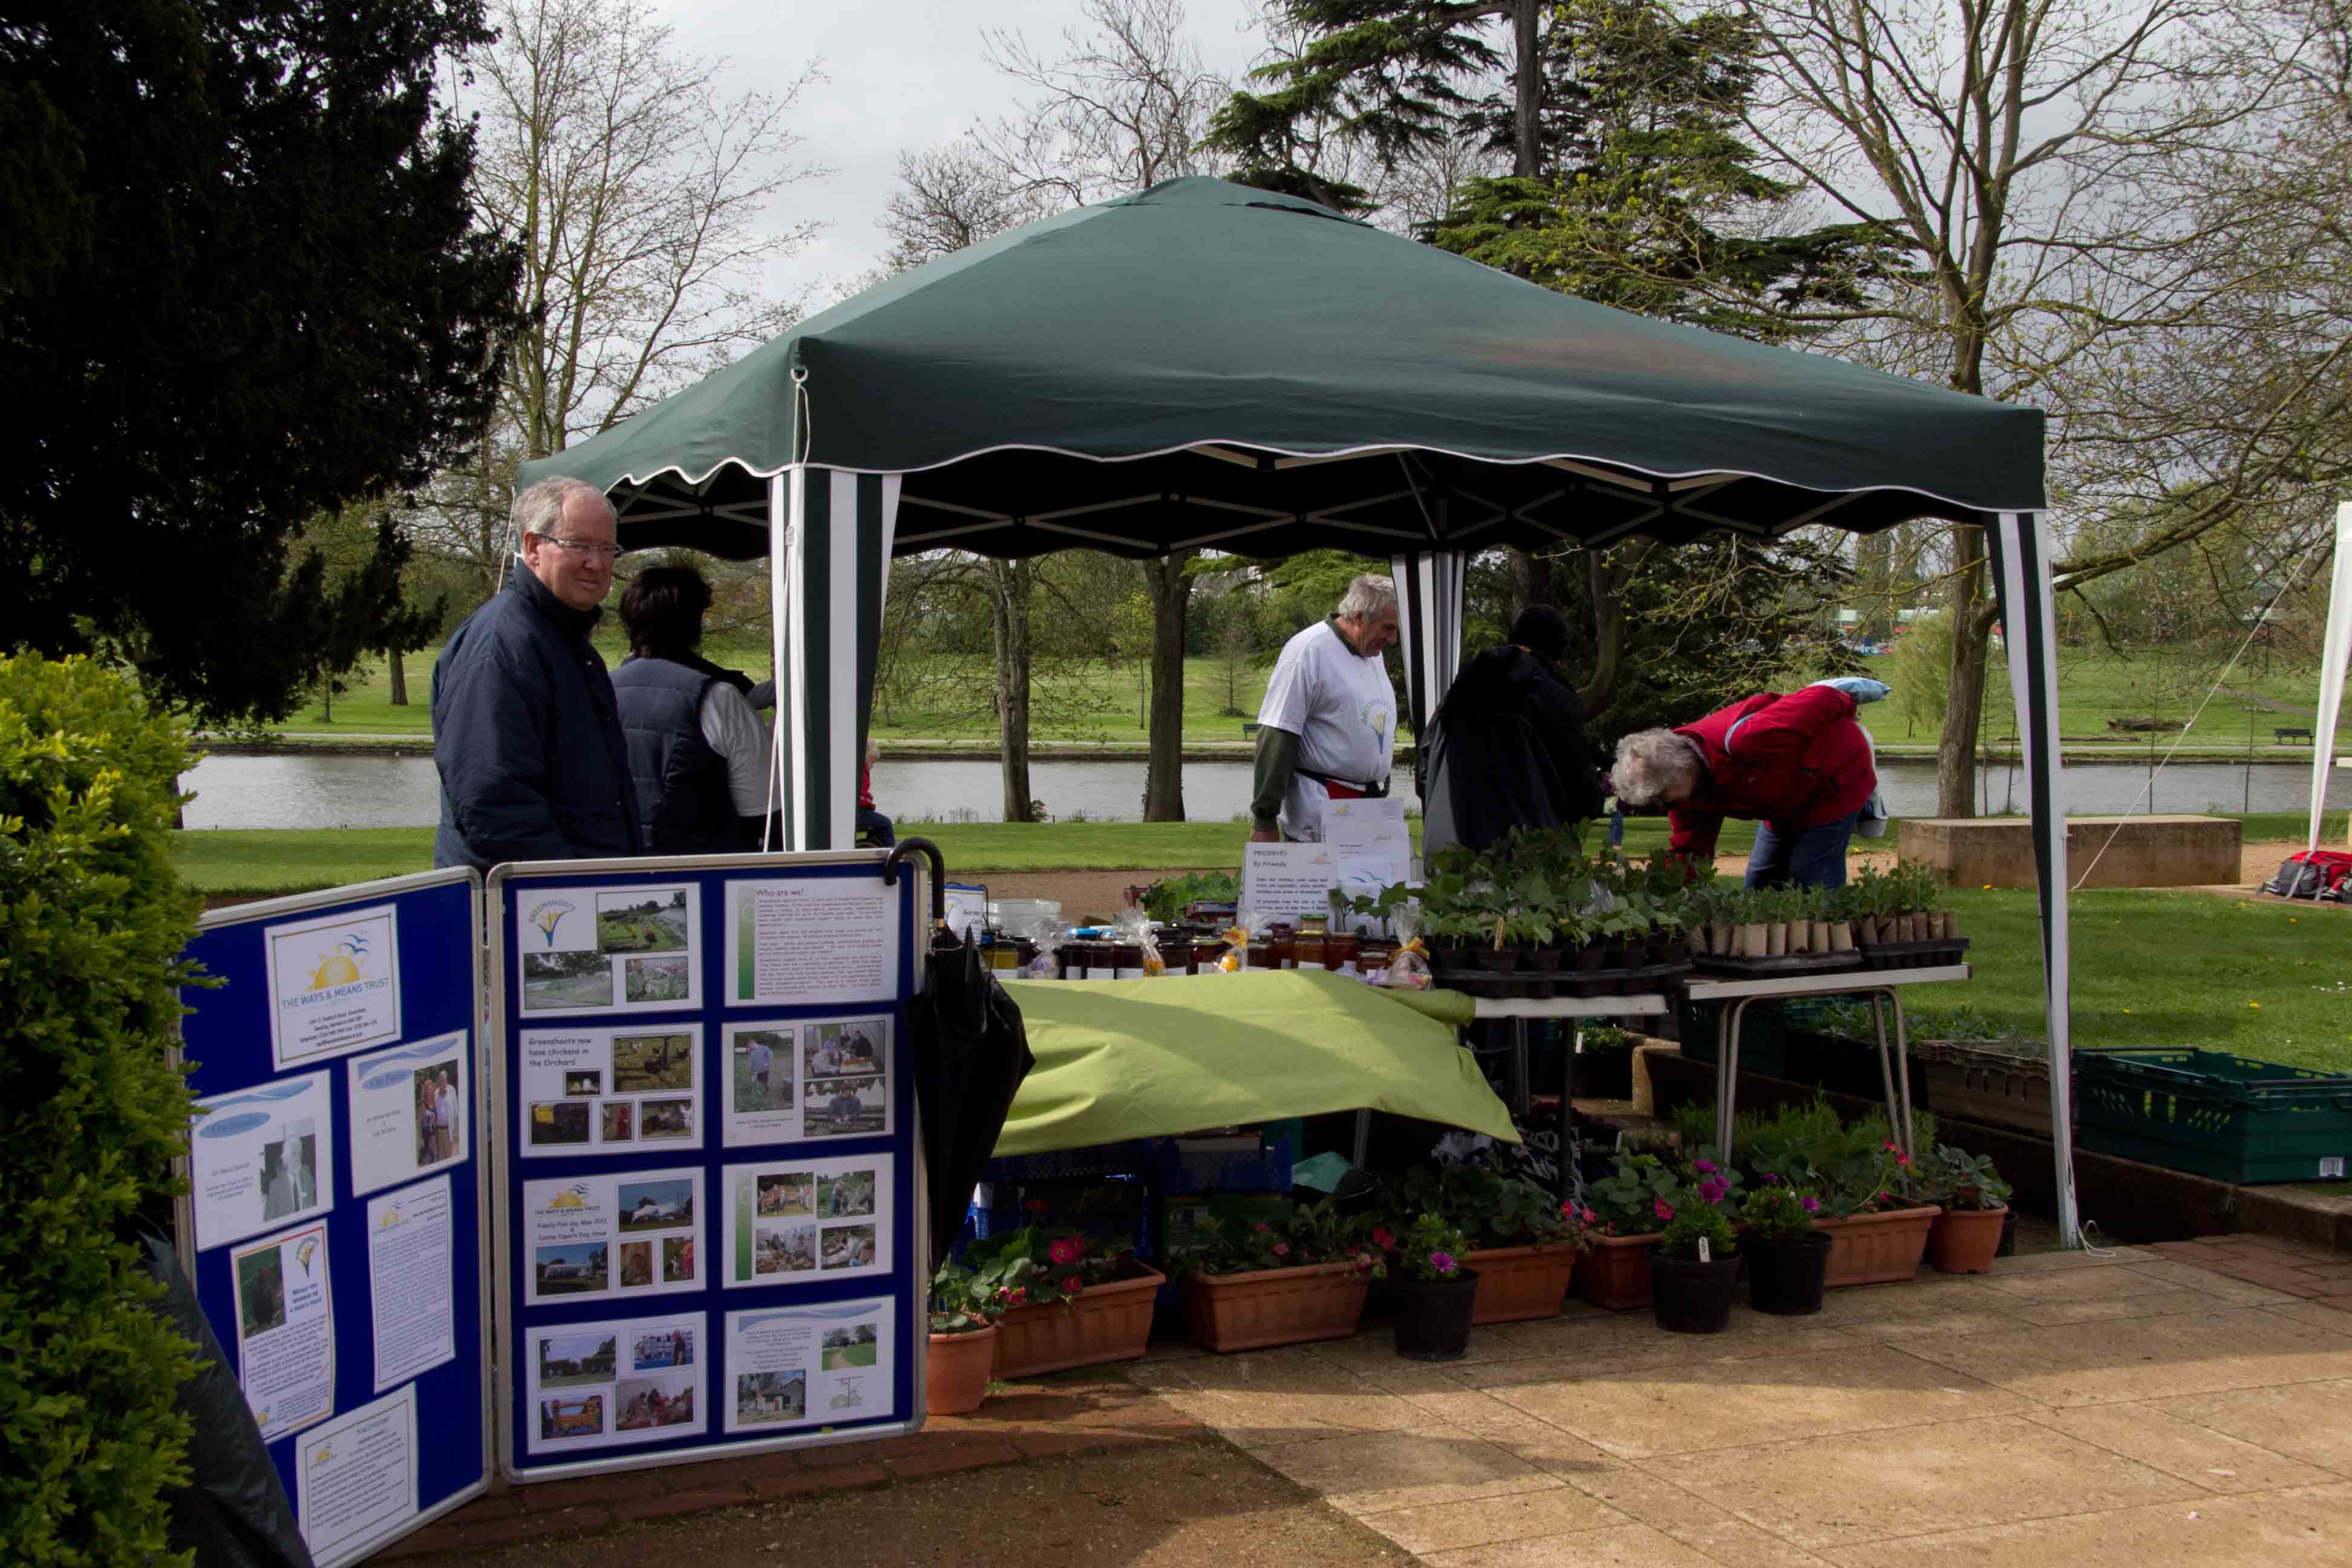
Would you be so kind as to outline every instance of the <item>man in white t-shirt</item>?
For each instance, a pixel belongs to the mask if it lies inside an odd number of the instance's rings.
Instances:
[[[1395,700],[1381,655],[1399,639],[1395,586],[1388,576],[1366,574],[1354,579],[1333,616],[1291,637],[1279,656],[1260,708],[1250,840],[1319,840],[1321,806],[1326,800],[1385,796],[1393,757]]]

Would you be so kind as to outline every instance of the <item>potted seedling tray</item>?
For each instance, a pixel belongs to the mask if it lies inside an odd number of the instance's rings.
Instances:
[[[1967,937],[1954,937],[1922,941],[1862,943],[1856,951],[1865,968],[1875,970],[1902,969],[1942,966],[1960,963],[1970,943]]]
[[[1776,978],[1850,970],[1862,967],[1864,961],[1861,952],[1850,950],[1759,957],[1707,953],[1696,954],[1693,964],[1705,972],[1737,978]]]

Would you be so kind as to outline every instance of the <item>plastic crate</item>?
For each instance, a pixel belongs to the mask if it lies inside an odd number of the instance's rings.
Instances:
[[[2352,1079],[2207,1050],[2136,1051],[2091,1050],[2074,1058],[2080,1147],[2242,1184],[2343,1178],[2352,1167]]]
[[[1787,1041],[1788,1026],[1779,1004],[1760,1001],[1748,1005],[1741,1016],[1738,1064],[1740,1070],[1772,1077],[1788,1077]],[[1685,1058],[1713,1064],[1718,1059],[1717,1021],[1728,1004],[1684,1002],[1681,1010],[1682,1054]]]

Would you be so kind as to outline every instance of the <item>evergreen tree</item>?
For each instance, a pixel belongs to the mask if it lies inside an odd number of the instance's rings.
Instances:
[[[0,28],[0,122],[27,130],[0,141],[0,369],[18,411],[0,436],[0,644],[58,653],[94,649],[134,663],[150,695],[211,719],[282,717],[323,668],[325,563],[289,557],[289,540],[313,513],[420,485],[484,426],[502,355],[518,321],[516,250],[477,226],[467,200],[474,133],[436,100],[436,66],[488,37],[479,0],[95,0],[44,8],[38,26]]]

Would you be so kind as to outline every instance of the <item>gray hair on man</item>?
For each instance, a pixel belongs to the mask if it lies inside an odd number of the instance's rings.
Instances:
[[[1668,729],[1654,729],[1631,733],[1619,740],[1611,776],[1612,790],[1620,805],[1633,810],[1649,810],[1686,798],[1696,790],[1702,776],[1701,756],[1686,738]]]
[[[1335,614],[1342,619],[1363,619],[1379,616],[1398,600],[1392,577],[1383,574],[1366,574],[1353,578],[1337,607]]]
[[[609,506],[609,502],[598,488],[576,478],[557,475],[539,481],[518,493],[510,510],[513,551],[520,554],[525,533],[545,538],[556,538],[567,498],[582,492]]]

